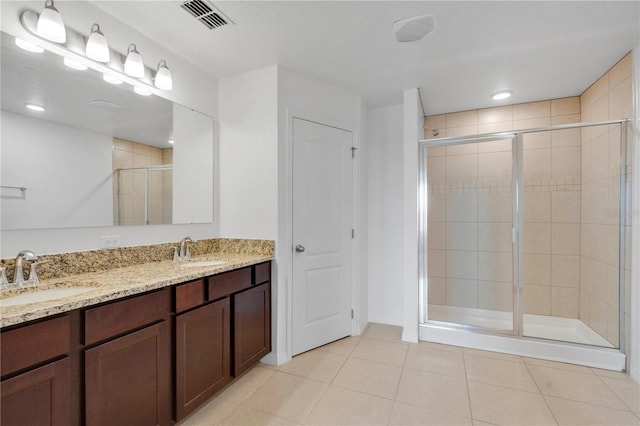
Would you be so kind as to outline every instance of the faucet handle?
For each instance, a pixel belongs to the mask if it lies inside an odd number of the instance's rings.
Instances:
[[[36,262],[33,262],[30,267],[30,271],[28,280],[29,284],[35,285],[40,283],[36,270]]]
[[[0,289],[8,289],[10,285],[10,283],[8,281],[6,273],[6,267],[0,267],[0,275],[1,273],[0,282]]]
[[[177,246],[172,247],[174,248],[173,260],[174,262],[178,262],[180,259],[179,251]]]

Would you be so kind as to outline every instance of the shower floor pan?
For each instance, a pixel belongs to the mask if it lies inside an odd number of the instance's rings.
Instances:
[[[583,344],[592,345],[609,348],[615,347],[579,319],[529,314],[524,314],[523,332],[525,336]],[[438,305],[429,305],[428,310],[429,320],[476,326],[493,329],[506,330],[512,330],[513,314],[508,312]]]

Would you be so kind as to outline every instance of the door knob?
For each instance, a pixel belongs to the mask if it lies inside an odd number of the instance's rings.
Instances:
[[[299,244],[297,246],[296,244],[295,250],[297,253],[301,253],[305,251],[305,247]]]

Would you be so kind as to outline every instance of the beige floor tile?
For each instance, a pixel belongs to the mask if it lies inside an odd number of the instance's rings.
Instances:
[[[314,425],[386,425],[389,417],[393,401],[375,396],[331,385],[326,391],[305,422],[305,424]]]
[[[349,356],[360,340],[362,336],[351,336],[341,339],[337,340],[316,349],[320,351],[329,352],[341,355]]]
[[[345,356],[327,352],[313,350],[293,357],[290,361],[278,367],[280,371],[321,381],[326,383],[330,383],[336,375],[346,360]]]
[[[465,359],[466,371],[468,380],[531,392],[539,392],[537,386],[524,363],[508,361],[502,359],[471,355],[465,354]]]
[[[298,423],[257,410],[243,406],[238,406],[235,410],[220,423],[220,425],[232,425],[236,426],[247,425],[253,425],[257,426],[262,425],[297,425]],[[202,423],[200,426],[204,426]]]
[[[523,357],[523,361],[528,365],[533,365],[559,369],[581,373],[588,374],[592,372],[588,367],[581,366],[573,364],[552,361],[534,358]]]
[[[409,344],[407,343],[401,343],[389,342],[376,339],[361,339],[360,341],[353,351],[350,357],[358,358],[395,366],[402,367],[404,364]]]
[[[466,380],[434,373],[409,370],[404,370],[399,385],[396,400],[402,402],[411,404],[422,408],[431,411],[432,415],[443,417],[455,412],[458,416],[470,418],[469,403]]]
[[[405,368],[416,370],[433,372],[461,378],[465,378],[465,367],[462,352],[454,352],[442,349],[438,347],[427,346],[412,344],[409,349],[405,364]]]
[[[508,354],[497,352],[481,350],[468,348],[463,348],[464,355],[470,355],[498,359],[509,361],[522,363],[522,357],[515,355]]]
[[[446,413],[431,410],[425,407],[412,405],[407,403],[396,401],[393,406],[389,423],[391,425],[423,425],[444,426],[448,425],[455,426],[472,425],[471,419],[459,415],[454,411]]]
[[[328,384],[280,372],[277,372],[258,388],[242,405],[297,422],[302,423],[320,398]]]
[[[597,375],[603,377],[608,377],[618,379],[631,379],[629,375],[630,374],[628,374],[624,372],[608,370],[596,368],[590,368],[591,371]]]
[[[394,398],[400,377],[402,369],[398,367],[382,364],[370,361],[353,358],[349,358],[333,381],[333,384],[354,390],[371,394],[390,399]]]
[[[370,323],[366,331],[363,336],[365,338],[372,338],[389,341],[396,342],[400,342],[402,335],[402,327],[389,325],[386,324]]]
[[[269,368],[265,368],[257,365],[219,394],[218,398],[237,403],[241,403],[247,399],[251,393],[252,393],[263,383],[273,375],[275,371]]]
[[[541,394],[512,389],[475,382],[469,382],[469,394],[473,419],[500,425],[555,425],[556,423]]]
[[[628,408],[637,413],[640,413],[640,385],[627,376],[627,378],[621,379],[617,379],[605,377],[600,378],[605,384],[610,389],[626,404]]]
[[[585,374],[551,368],[530,365],[529,369],[538,386],[544,395],[568,399],[605,406],[617,409],[626,409],[626,407],[606,385],[594,374]]]
[[[177,423],[177,426],[191,426],[214,425],[218,424],[238,406],[234,403],[217,398],[214,398],[209,400],[195,411],[181,421]]]
[[[458,353],[462,353],[463,349],[462,347],[461,347],[430,342],[428,342],[421,341],[416,344],[421,347],[426,347],[432,349],[438,349],[446,351]]]
[[[546,399],[555,417],[560,425],[574,425],[578,426],[597,425],[609,426],[614,425],[640,425],[640,420],[632,412],[613,409],[596,405],[546,396]]]

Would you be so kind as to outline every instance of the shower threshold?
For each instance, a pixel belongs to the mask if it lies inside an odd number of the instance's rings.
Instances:
[[[531,314],[524,314],[523,323],[524,336],[532,337],[612,348],[615,347],[579,319]],[[502,330],[513,330],[513,314],[509,312],[439,305],[428,305],[428,315],[431,320]]]

